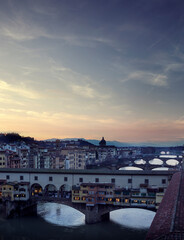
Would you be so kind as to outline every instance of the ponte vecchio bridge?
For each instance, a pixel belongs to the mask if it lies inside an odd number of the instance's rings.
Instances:
[[[146,198],[150,201],[145,201],[145,196],[147,193],[140,194],[139,191],[134,191],[134,198],[116,198],[117,201],[113,205],[108,203],[104,205],[104,201],[97,204],[84,204],[84,202],[71,201],[71,193],[72,187],[80,187],[81,184],[98,184],[103,183],[104,186],[110,184],[114,186],[116,190],[119,189],[136,190],[146,186],[151,186],[149,188],[166,189],[173,174],[173,171],[120,171],[104,170],[106,171],[98,170],[68,170],[34,169],[0,169],[0,180],[3,181],[23,184],[28,182],[29,186],[30,198],[35,201],[53,201],[74,207],[85,214],[87,223],[97,222],[109,217],[109,212],[124,207],[154,208],[156,204],[152,204],[154,198]],[[55,195],[50,196],[48,190],[52,188]],[[61,200],[61,194],[64,188],[66,195]],[[102,188],[98,190],[102,193]],[[109,196],[108,199],[113,198]],[[139,201],[142,204],[138,204]],[[69,191],[70,195],[68,195]],[[140,196],[144,195],[144,197]]]
[[[39,184],[44,189],[50,184],[54,185],[58,191],[62,185],[67,185],[71,188],[74,186],[79,186],[83,183],[99,183],[114,184],[116,188],[136,189],[145,184],[149,184],[149,186],[156,186],[160,188],[167,188],[162,201],[158,209],[147,235],[147,240],[155,239],[184,239],[184,171],[115,171],[89,170],[50,170],[42,169],[44,170],[36,169],[0,169],[0,179],[9,181],[22,183],[27,182],[29,183],[31,189],[35,184]],[[109,212],[121,207],[123,206],[108,206],[104,205],[100,207],[94,206],[84,207],[84,205],[69,202],[65,198],[65,201],[60,201],[61,203],[72,206],[84,213],[86,216],[86,222],[89,223],[97,222],[104,219],[107,219]],[[55,201],[59,201],[57,197]]]

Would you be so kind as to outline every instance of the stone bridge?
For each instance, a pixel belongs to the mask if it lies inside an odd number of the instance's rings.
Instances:
[[[45,196],[45,194],[51,190],[56,194],[55,199],[51,198],[43,198],[42,201],[48,201],[59,202],[66,205],[71,206],[77,209],[85,214],[87,223],[91,223],[100,221],[109,218],[109,212],[118,209],[126,207],[127,206],[117,206],[109,204],[104,205],[98,204],[91,206],[75,203],[75,204],[65,200],[57,199],[57,197],[72,197],[69,193],[74,185],[78,186],[82,183],[112,183],[118,188],[139,189],[142,184],[148,184],[151,186],[155,186],[166,189],[172,176],[175,171],[123,171],[85,170],[64,170],[42,169],[0,169],[0,179],[9,182],[15,182],[20,183],[24,182],[29,183],[30,188],[31,200],[24,204],[20,204],[15,202],[10,204],[6,203],[7,206],[9,205],[10,213],[13,209],[13,204],[15,208],[22,211],[20,212],[31,212],[31,209],[35,209],[36,204],[39,199],[39,194]],[[7,207],[7,214],[9,212]],[[37,199],[34,197],[38,197]]]
[[[104,204],[97,204],[93,206],[89,206],[85,204],[87,203],[75,203],[71,201],[71,199],[62,198],[56,197],[48,197],[42,196],[44,197],[35,197],[31,198],[34,203],[36,204],[39,202],[50,202],[57,203],[61,204],[66,205],[75,209],[81,212],[85,215],[85,221],[88,225],[89,224],[100,222],[105,220],[109,220],[110,212],[121,209],[126,208],[136,208],[136,206],[126,205],[128,206],[121,206],[108,204],[102,205]],[[151,208],[151,209],[147,207],[143,207],[137,206],[137,208],[142,209],[148,209],[153,211],[157,211],[155,207]]]
[[[175,157],[174,158],[167,156],[169,157],[166,157],[167,155],[164,157],[163,157],[160,155],[141,155],[134,157],[124,158],[120,159],[116,164],[111,164],[110,166],[106,166],[110,169],[119,169],[123,167],[131,166],[138,167],[144,170],[151,170],[158,167],[166,167],[170,169],[180,169],[180,168],[182,164],[183,157],[179,155],[175,155]],[[169,160],[175,160],[179,162],[178,165],[174,166],[168,165],[166,162]],[[162,164],[150,164],[149,161],[154,159],[155,158],[160,160],[164,163]],[[143,164],[136,164],[135,161],[140,160],[142,159],[147,163]]]

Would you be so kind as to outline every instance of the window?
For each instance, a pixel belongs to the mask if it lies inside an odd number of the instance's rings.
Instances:
[[[25,192],[26,190],[24,188],[20,188],[19,191],[21,191]]]
[[[91,195],[92,194],[93,196],[94,192],[95,191],[89,191],[87,192]]]
[[[6,179],[10,179],[10,176],[8,175],[6,175]]]
[[[115,183],[115,178],[112,178],[111,181],[111,183]]]
[[[38,180],[38,176],[34,176],[34,180]]]
[[[20,180],[24,180],[24,177],[22,176],[20,176]]]
[[[95,178],[95,182],[99,182],[99,178]]]
[[[149,179],[145,179],[145,184],[149,184]]]
[[[83,178],[79,178],[79,182],[83,182]]]
[[[53,181],[53,177],[51,176],[49,176],[49,181]]]
[[[129,199],[124,199],[124,203],[129,203]]]
[[[80,200],[80,197],[74,197],[74,200]]]
[[[166,184],[166,179],[162,179],[162,184]]]
[[[64,177],[64,178],[65,183],[68,179],[67,177]]]
[[[128,183],[131,184],[132,183],[132,179],[128,179]]]

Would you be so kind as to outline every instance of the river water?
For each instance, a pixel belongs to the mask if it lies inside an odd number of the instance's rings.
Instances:
[[[43,203],[38,205],[37,211],[38,215],[33,217],[25,217],[5,220],[0,218],[0,240],[73,240],[77,239],[86,240],[103,240],[101,239],[110,240],[141,240],[145,239],[146,234],[151,223],[155,213],[146,210],[136,209],[123,209],[112,212],[110,216],[110,221],[91,225],[86,225],[84,219],[84,215],[74,209],[60,204],[52,203]]]

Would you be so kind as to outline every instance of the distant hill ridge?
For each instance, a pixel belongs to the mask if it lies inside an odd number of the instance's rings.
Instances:
[[[107,141],[106,139],[106,144],[109,145],[113,145],[117,147],[134,147],[132,146],[139,147],[151,146],[156,147],[167,147],[180,146],[184,146],[184,140],[177,141],[163,142],[149,142],[131,143],[115,141]],[[72,140],[77,141],[79,139],[81,139],[88,142],[98,146],[100,141],[100,140],[93,139],[77,138],[63,138],[65,139],[60,139],[58,140],[65,141],[69,140],[68,141]],[[48,139],[44,141],[55,141],[59,138],[51,138],[53,139]]]

